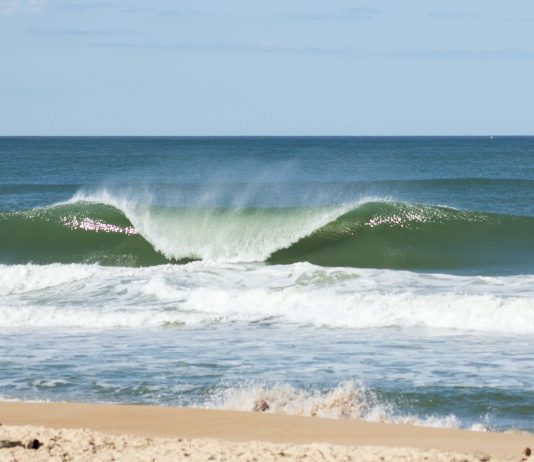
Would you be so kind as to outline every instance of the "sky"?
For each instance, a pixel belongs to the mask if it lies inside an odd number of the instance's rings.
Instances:
[[[0,135],[534,135],[534,0],[197,0],[0,0]]]

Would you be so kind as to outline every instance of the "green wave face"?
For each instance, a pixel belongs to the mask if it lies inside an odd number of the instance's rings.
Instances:
[[[326,266],[365,267],[453,272],[471,270],[483,274],[520,272],[534,270],[534,218],[461,211],[441,207],[379,202],[368,202],[344,214],[323,209],[256,209],[220,210],[147,208],[130,211],[131,221],[119,208],[99,203],[76,202],[43,209],[0,214],[0,264],[92,263],[119,266],[145,266],[172,263],[182,263],[203,257],[214,261],[265,261],[271,264],[285,264],[305,262]]]
[[[100,204],[76,203],[22,212],[0,213],[0,263],[11,264],[35,263],[39,264],[56,263],[95,263],[118,266],[142,266],[166,263],[168,260],[155,250],[143,237],[139,235],[122,212],[111,206]]]
[[[345,214],[292,245],[273,253],[269,259],[270,263],[283,264],[300,261],[305,261],[324,266],[341,266],[425,270],[460,271],[472,268],[511,272],[516,268],[532,268],[534,264],[534,219],[529,217],[519,217],[460,211],[441,207],[407,205],[409,204],[371,202],[363,205]]]

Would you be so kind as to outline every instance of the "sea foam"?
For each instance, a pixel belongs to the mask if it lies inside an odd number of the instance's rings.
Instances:
[[[259,412],[323,418],[355,420],[371,422],[394,423],[439,428],[462,428],[462,423],[455,415],[439,416],[430,415],[424,416],[405,414],[398,410],[395,405],[380,397],[360,383],[352,381],[342,383],[331,389],[321,391],[296,388],[289,384],[280,384],[271,386],[257,385],[244,385],[237,387],[230,387],[215,393],[204,407],[219,409]],[[490,428],[487,423],[480,423],[470,425],[469,429],[476,431],[485,431]]]
[[[121,268],[74,264],[0,266],[0,327],[42,326],[91,328],[98,327],[155,327],[176,324],[198,325],[204,323],[255,322],[261,321],[322,327],[360,329],[389,327],[451,329],[463,331],[529,334],[534,333],[534,276],[482,277],[423,274],[401,271],[340,268],[324,268],[304,263],[275,266],[256,264],[220,264],[195,262],[185,265],[168,265],[145,268]]]

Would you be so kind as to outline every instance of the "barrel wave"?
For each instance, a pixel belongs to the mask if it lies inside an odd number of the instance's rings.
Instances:
[[[96,263],[115,266],[146,266],[202,260],[222,262],[264,262],[270,264],[287,264],[305,262],[326,266],[382,268],[456,272],[508,273],[530,268],[534,261],[534,218],[464,211],[434,206],[372,201],[350,206],[311,208],[182,208],[131,205],[124,203],[107,203],[78,200],[45,208],[0,214],[0,264],[38,263]]]

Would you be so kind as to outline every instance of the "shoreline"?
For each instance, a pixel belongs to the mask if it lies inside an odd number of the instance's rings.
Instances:
[[[503,433],[423,427],[402,424],[380,423],[236,411],[165,407],[140,405],[24,402],[0,401],[0,436],[18,427],[45,427],[49,429],[87,430],[115,436],[130,435],[134,437],[196,440],[207,439],[230,443],[262,442],[271,445],[313,445],[320,444],[383,448],[410,448],[417,451],[438,451],[442,453],[480,454],[507,459],[520,460],[526,447],[534,448],[534,435],[523,432],[509,432]]]

